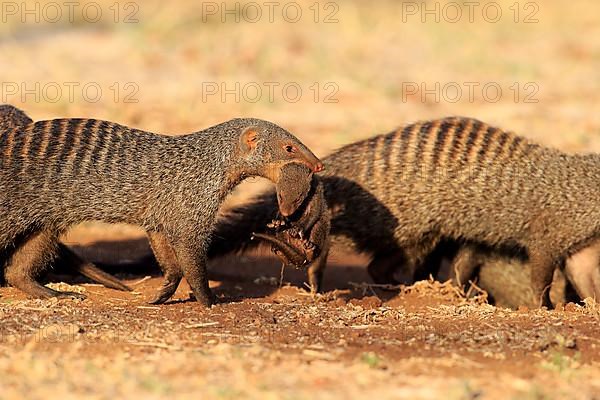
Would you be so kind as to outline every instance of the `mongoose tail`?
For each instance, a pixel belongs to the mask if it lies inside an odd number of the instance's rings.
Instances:
[[[132,291],[132,289],[113,276],[103,271],[91,262],[87,262],[80,257],[65,245],[59,242],[58,249],[57,259],[63,261],[65,265],[73,271],[79,273],[95,282],[99,283],[108,288],[123,291]]]

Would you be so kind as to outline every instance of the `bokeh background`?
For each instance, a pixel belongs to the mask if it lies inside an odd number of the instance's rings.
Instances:
[[[600,86],[600,6],[590,0],[534,2],[477,2],[470,8],[463,5],[458,19],[454,2],[351,1],[323,2],[305,1],[277,2],[271,7],[262,2],[116,2],[111,0],[75,3],[71,10],[59,2],[4,2],[0,30],[0,71],[3,101],[22,107],[37,119],[82,116],[103,118],[153,131],[180,133],[197,130],[236,116],[253,116],[272,120],[290,129],[322,155],[343,144],[389,130],[408,121],[450,115],[473,116],[564,149],[577,151],[600,150],[599,90]],[[62,16],[54,22],[57,10]],[[69,96],[69,84],[75,95]]]

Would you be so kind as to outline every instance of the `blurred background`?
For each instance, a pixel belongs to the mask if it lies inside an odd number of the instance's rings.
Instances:
[[[590,0],[534,2],[456,2],[344,1],[244,2],[151,1],[135,2],[102,0],[89,2],[3,2],[0,49],[1,101],[21,107],[37,119],[86,116],[112,120],[139,128],[166,133],[191,132],[237,116],[251,116],[271,120],[286,127],[323,156],[340,145],[389,130],[409,121],[449,115],[473,116],[564,149],[574,151],[600,151],[600,43],[599,4]]]

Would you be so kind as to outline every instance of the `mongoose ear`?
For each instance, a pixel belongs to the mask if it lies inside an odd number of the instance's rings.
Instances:
[[[247,153],[250,152],[256,148],[258,143],[259,138],[259,134],[253,127],[244,129],[240,136],[240,146],[243,152]]]

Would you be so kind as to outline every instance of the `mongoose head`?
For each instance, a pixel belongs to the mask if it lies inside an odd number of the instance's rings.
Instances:
[[[311,170],[305,164],[292,163],[281,166],[276,182],[276,190],[279,209],[282,216],[287,217],[295,213],[303,203],[307,197],[311,189],[313,175]]]
[[[13,129],[19,126],[25,126],[33,123],[33,120],[28,116],[21,110],[11,105],[0,105],[0,132],[2,132]]]
[[[240,148],[243,156],[246,160],[256,171],[260,175],[276,182],[282,166],[289,163],[300,163],[306,165],[312,172],[321,172],[324,168],[323,163],[301,142],[292,134],[277,125],[267,121],[256,119],[238,119],[228,122],[241,127],[240,142]]]

